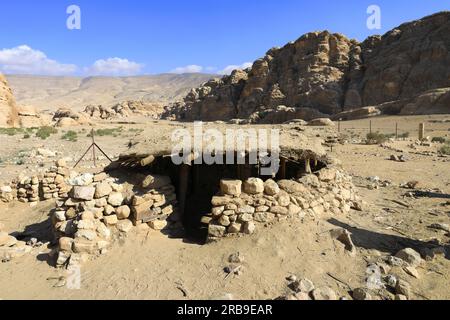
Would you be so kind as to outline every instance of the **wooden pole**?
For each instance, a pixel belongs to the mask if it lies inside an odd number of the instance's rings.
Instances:
[[[396,123],[395,133],[396,139],[397,141],[398,139],[398,123]]]
[[[187,194],[188,188],[189,176],[190,166],[186,164],[182,164],[180,167],[179,178],[179,207],[182,220],[183,218],[184,220],[184,215],[185,211]]]
[[[286,179],[286,166],[287,160],[285,158],[281,158],[280,161],[280,178],[283,179],[281,180]]]
[[[419,128],[419,140],[422,141],[424,140],[425,136],[425,123],[420,123]]]
[[[370,119],[369,126],[369,132],[371,135],[372,131],[372,122]]]
[[[95,143],[95,132],[93,128],[91,131],[92,145],[93,159],[94,163],[94,167],[96,167],[96,160]]]
[[[305,170],[307,174],[311,174],[312,172],[311,166],[310,164],[310,160],[311,159],[307,158],[305,160]]]

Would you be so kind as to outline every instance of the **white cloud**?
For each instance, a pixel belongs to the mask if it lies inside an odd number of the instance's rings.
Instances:
[[[187,65],[189,66],[174,68],[176,69],[171,70],[170,73],[180,74],[189,73],[200,73],[202,72],[204,68],[202,66],[196,65]]]
[[[0,71],[4,73],[16,74],[49,75],[66,75],[71,74],[77,71],[77,66],[72,64],[63,64],[49,58],[41,51],[32,49],[32,48],[26,45],[22,45],[14,48],[0,50]]]
[[[224,75],[228,75],[231,74],[234,70],[239,69],[246,69],[250,67],[252,67],[253,64],[250,62],[246,62],[241,65],[230,65],[226,67],[222,70],[217,73]]]
[[[85,68],[85,73],[89,75],[98,76],[129,76],[136,75],[140,73],[144,65],[128,60],[115,57],[115,58],[102,59],[95,61],[91,67]]]

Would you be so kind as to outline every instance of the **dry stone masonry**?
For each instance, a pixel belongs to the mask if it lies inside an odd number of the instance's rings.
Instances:
[[[360,208],[361,204],[356,194],[350,177],[340,170],[333,168],[326,168],[319,171],[317,175],[309,174],[298,180],[281,180],[277,182],[271,179],[264,181],[258,178],[250,178],[246,181],[234,180],[222,180],[220,186],[220,193],[211,200],[213,208],[210,216],[204,218],[204,221],[209,223],[209,240],[240,234],[253,234],[260,226],[289,218],[302,218],[306,216],[319,217],[326,215],[337,215],[349,213],[351,207]]]
[[[105,254],[117,235],[129,233],[135,226],[141,228],[151,228],[158,231],[182,228],[178,215],[176,193],[169,177],[161,176],[147,176],[141,186],[131,186],[117,183],[117,180],[103,172],[96,175],[86,174],[71,180],[74,185],[67,198],[59,200],[52,219],[56,237],[59,243],[57,265],[62,266],[83,263],[90,255]]]

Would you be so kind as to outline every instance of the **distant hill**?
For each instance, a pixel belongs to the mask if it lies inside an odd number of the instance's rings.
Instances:
[[[147,102],[158,102],[167,103],[182,99],[192,88],[196,87],[216,76],[209,74],[162,74],[156,75],[129,77],[90,77],[86,78],[76,77],[37,76],[21,75],[5,75],[19,105],[31,105],[37,107],[39,111],[48,110],[55,110],[61,107],[69,107],[79,111],[88,105],[99,105],[110,106],[128,100],[143,100]]]

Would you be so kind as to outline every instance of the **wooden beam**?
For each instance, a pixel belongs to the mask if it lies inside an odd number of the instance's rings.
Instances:
[[[179,200],[178,198],[179,204],[179,208],[182,220],[184,217],[187,195],[189,180],[190,165],[183,164],[180,166],[179,179],[179,194],[178,192]]]

